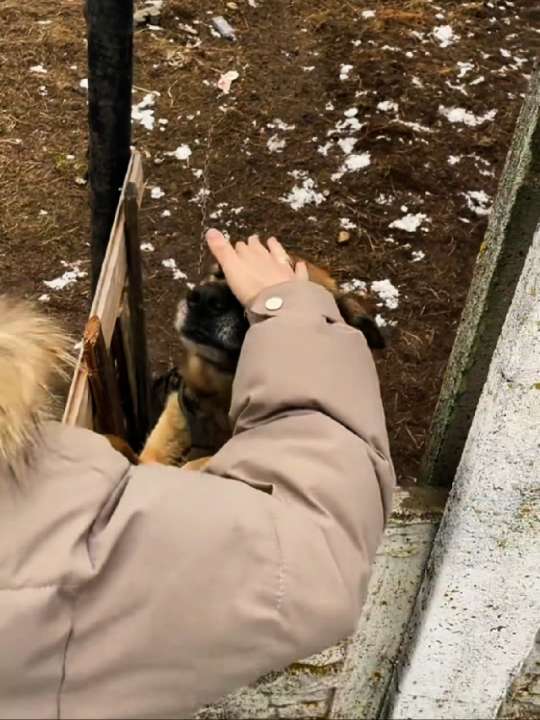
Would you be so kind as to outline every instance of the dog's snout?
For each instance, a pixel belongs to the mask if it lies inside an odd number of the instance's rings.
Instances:
[[[187,297],[188,307],[192,310],[198,310],[207,313],[213,314],[222,312],[227,309],[230,304],[231,294],[227,287],[220,284],[209,283],[193,289]]]

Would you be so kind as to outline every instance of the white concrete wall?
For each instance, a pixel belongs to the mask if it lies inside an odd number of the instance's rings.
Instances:
[[[443,522],[436,539],[430,566],[415,612],[415,623],[405,663],[399,675],[398,689],[387,716],[393,718],[494,718],[510,682],[531,649],[540,621],[540,230],[537,231],[496,350],[461,461]]]

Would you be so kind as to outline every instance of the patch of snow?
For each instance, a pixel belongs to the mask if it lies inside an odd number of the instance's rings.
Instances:
[[[413,85],[419,88],[423,88],[424,86],[422,82],[418,77],[414,76],[412,76],[411,81]]]
[[[394,326],[397,325],[397,321],[393,320],[392,321],[388,320],[385,319],[381,314],[377,314],[375,317],[375,322],[378,327]]]
[[[349,79],[351,71],[353,70],[353,65],[347,64],[342,64],[340,68],[340,73],[339,78],[341,81],[345,81]]]
[[[356,229],[357,227],[356,223],[352,222],[350,219],[346,218],[341,218],[340,221],[340,226],[342,229],[349,230]]]
[[[380,205],[391,205],[394,199],[393,197],[389,195],[385,195],[384,193],[379,193],[379,195],[375,198],[375,202]]]
[[[427,216],[423,213],[418,213],[414,214],[410,213],[390,223],[389,227],[412,233],[416,232],[418,229],[427,218]]]
[[[445,48],[452,44],[458,40],[459,36],[455,34],[453,28],[449,25],[442,25],[434,28],[432,33],[434,37],[439,43],[440,47]]]
[[[367,168],[371,163],[371,156],[369,152],[365,152],[360,154],[352,154],[348,156],[338,171],[331,176],[331,180],[336,181],[340,179],[348,172],[355,172]]]
[[[367,289],[367,282],[354,278],[347,282],[341,284],[340,288],[343,292],[347,293],[352,292],[356,292],[365,293]]]
[[[146,252],[154,252],[155,248],[153,244],[149,242],[145,242],[140,244],[140,247],[141,251]]]
[[[502,57],[506,58],[510,58],[512,56],[510,51],[507,50],[503,48],[500,48],[499,51]]]
[[[155,186],[151,188],[151,198],[154,199],[158,199],[162,198],[165,194],[163,190],[158,186]]]
[[[355,144],[359,141],[353,137],[346,137],[338,140],[338,144],[345,155],[349,155],[353,151]]]
[[[386,279],[385,280],[375,281],[372,282],[370,287],[371,291],[377,294],[384,305],[389,309],[396,309],[399,304],[398,297],[399,299],[399,290],[392,284],[390,280]]]
[[[189,202],[194,203],[200,205],[203,203],[204,199],[208,197],[210,195],[210,191],[206,188],[201,188]]]
[[[233,82],[239,79],[240,75],[237,71],[229,71],[221,75],[217,83],[217,87],[221,90],[223,94],[227,95],[230,93],[231,87]]]
[[[282,152],[286,146],[286,139],[280,138],[276,135],[272,135],[267,142],[267,147],[270,153],[278,152]]]
[[[365,10],[361,12],[361,17],[364,19],[369,19],[374,18],[376,14],[375,11],[371,10]]]
[[[48,71],[42,64],[38,64],[30,67],[30,72],[34,73],[35,74],[46,74],[49,72]]]
[[[88,90],[88,78],[84,78],[80,80],[79,85],[82,89]]]
[[[449,155],[448,160],[448,164],[452,166],[457,164],[458,163],[462,160],[463,156],[453,155]]]
[[[465,77],[465,75],[472,71],[474,68],[474,64],[473,64],[469,62],[464,62],[458,61],[457,66],[459,69],[458,75],[458,79]]]
[[[167,209],[166,209],[161,213],[161,217],[170,217],[171,215],[171,211]]]
[[[360,131],[365,125],[365,123],[360,123],[357,117],[347,117],[345,120],[337,122],[335,128],[328,131],[326,135],[331,136],[345,131],[354,132]]]
[[[50,295],[48,294],[43,294],[39,296],[38,301],[41,302],[49,302],[50,300]]]
[[[358,114],[358,109],[354,107],[352,107],[345,111],[344,114],[345,117],[350,118],[356,117]]]
[[[477,116],[473,113],[463,108],[454,107],[448,108],[444,106],[440,105],[438,109],[440,115],[444,116],[450,123],[462,123],[470,127],[475,127],[484,123],[485,122],[493,120],[497,114],[497,110],[495,109],[489,111],[481,116]]]
[[[328,111],[333,111],[335,108],[334,104],[330,101],[326,103],[325,109]]]
[[[388,112],[397,112],[400,106],[395,102],[391,100],[387,100],[377,103],[377,109],[381,111]]]
[[[365,153],[351,155],[346,159],[345,163],[347,170],[351,171],[355,171],[363,169],[371,164],[371,157],[369,152],[363,152]]]
[[[320,145],[317,149],[320,154],[326,157],[328,154],[329,150],[333,147],[333,143],[332,142],[328,142],[324,145]]]
[[[185,280],[188,276],[182,271],[178,268],[175,259],[169,258],[170,259],[165,259],[161,261],[162,266],[172,271],[174,281],[175,280]]]
[[[290,205],[291,208],[296,211],[308,205],[314,204],[318,205],[326,200],[325,194],[319,192],[317,188],[316,181],[306,175],[307,173],[300,171],[294,171],[292,175],[302,182],[294,185],[290,193],[279,198],[284,202]]]
[[[482,75],[477,78],[469,83],[471,87],[472,86],[475,86],[484,82],[485,80],[485,76]]]
[[[174,151],[170,152],[165,152],[164,155],[173,157],[178,160],[183,161],[188,160],[192,154],[190,147],[186,144],[179,145]]]
[[[486,216],[490,214],[491,208],[491,202],[489,196],[483,191],[468,191],[463,194],[466,200],[468,208],[478,216]]]
[[[81,260],[73,263],[69,263],[62,261],[62,266],[69,268],[60,276],[49,281],[44,281],[44,284],[52,290],[61,290],[74,284],[77,280],[87,276],[87,272],[80,270]]]
[[[288,124],[279,118],[275,118],[272,123],[268,123],[267,126],[270,129],[285,131],[291,131],[295,129],[297,125]]]
[[[412,262],[418,262],[424,259],[425,258],[425,254],[422,250],[418,250],[416,251],[412,251],[411,256],[412,254]]]
[[[132,115],[131,113],[132,120],[138,122],[148,130],[153,130],[155,123],[154,111],[153,109],[157,95],[157,93],[147,93],[141,102],[132,106]]]

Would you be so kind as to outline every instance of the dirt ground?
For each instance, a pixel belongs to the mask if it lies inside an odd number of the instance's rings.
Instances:
[[[199,238],[207,223],[227,230],[235,240],[255,232],[276,235],[292,250],[329,267],[341,282],[366,288],[377,305],[379,320],[391,334],[389,348],[377,357],[395,462],[401,482],[414,482],[435,402],[493,197],[540,37],[528,2],[390,1],[286,0],[165,0],[158,26],[137,28],[133,134],[134,143],[144,154],[148,186],[142,216],[147,301],[153,368],[162,371],[178,352],[172,322],[177,301],[198,272]],[[0,40],[0,269],[3,291],[36,299],[80,335],[88,309],[88,202],[86,185],[86,69],[85,30],[80,0],[0,0],[3,31]],[[236,31],[236,43],[212,33],[211,16],[223,14]],[[230,70],[239,73],[227,95],[216,84]]]

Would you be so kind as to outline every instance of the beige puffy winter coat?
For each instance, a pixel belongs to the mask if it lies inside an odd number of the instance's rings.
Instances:
[[[62,339],[49,322],[23,304],[0,300],[0,718],[183,718],[231,690],[339,641],[354,630],[366,593],[370,569],[390,507],[394,480],[375,366],[362,334],[343,323],[331,295],[312,283],[288,283],[279,289],[284,302],[280,311],[265,313],[263,293],[252,308],[256,321],[248,332],[234,385],[231,415],[235,429],[233,439],[215,456],[205,474],[158,466],[132,466],[99,435],[43,420],[50,379],[62,353]]]

